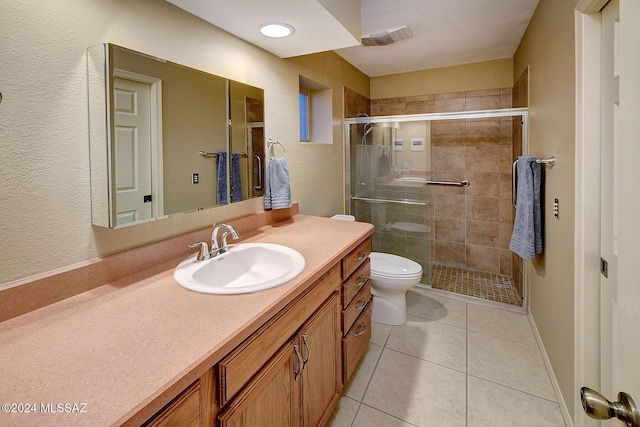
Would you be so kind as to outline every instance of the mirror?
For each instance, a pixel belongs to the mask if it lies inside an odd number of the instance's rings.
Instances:
[[[114,228],[150,221],[261,196],[264,179],[264,90],[110,44],[104,44],[87,49],[92,207],[93,225]]]

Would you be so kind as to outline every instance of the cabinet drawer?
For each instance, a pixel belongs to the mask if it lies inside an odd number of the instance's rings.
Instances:
[[[172,401],[149,421],[143,427],[166,427],[178,425],[187,427],[192,426],[196,427],[204,425],[200,409],[202,397],[201,394],[201,381],[197,380]]]
[[[368,257],[371,252],[371,238],[367,238],[366,240],[359,245],[347,255],[343,258],[341,262],[342,268],[342,280],[346,280]]]
[[[370,282],[367,282],[358,293],[348,306],[342,312],[342,332],[346,335],[351,328],[358,317],[364,310],[371,299],[371,293]]]
[[[345,385],[353,373],[357,365],[366,349],[371,337],[371,303],[369,303],[359,318],[358,318],[346,337],[343,338],[343,381]]]
[[[216,381],[218,385],[218,403],[221,408],[250,380],[285,342],[290,339],[301,326],[327,299],[334,292],[339,289],[341,281],[340,269],[336,266],[318,282],[310,287],[309,291],[287,306],[231,352],[216,365]]]
[[[358,292],[365,286],[370,276],[370,262],[368,258],[357,270],[343,285],[342,292],[342,305],[344,309],[349,305]]]

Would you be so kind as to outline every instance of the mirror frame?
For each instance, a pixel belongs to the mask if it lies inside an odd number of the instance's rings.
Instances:
[[[232,177],[231,158],[234,146],[238,146],[237,141],[232,142],[232,109],[231,87],[240,85],[247,88],[254,98],[256,93],[262,95],[262,117],[264,113],[264,90],[256,87],[198,70],[109,43],[105,43],[87,48],[87,73],[89,120],[89,139],[91,186],[92,225],[110,228],[119,228],[167,218],[186,213],[218,207],[238,200],[232,200],[231,181]],[[114,119],[113,81],[114,77],[126,77],[137,73],[114,68],[113,51],[116,48],[161,62],[170,64],[205,75],[223,79],[226,85],[225,92],[225,149],[227,153],[227,203],[216,204],[194,208],[187,208],[178,212],[167,214],[153,210],[151,218],[122,224],[117,223],[115,192],[115,170],[116,165],[114,140],[115,132]],[[254,149],[242,150],[250,155],[241,166],[243,187],[247,187],[244,200],[262,196],[251,191],[257,179],[255,162],[260,163],[260,159],[254,159]],[[163,176],[152,170],[152,186],[156,188],[153,194],[163,194],[166,188],[163,184]],[[162,141],[162,126],[158,119],[154,121],[152,114],[151,132],[160,135],[158,141]],[[152,86],[151,97],[162,97],[162,80]],[[151,157],[163,158],[163,147],[152,146]],[[154,197],[155,206],[164,206],[163,197],[158,198]],[[215,158],[206,160],[212,163],[214,177],[216,165]],[[264,135],[260,145],[266,149]],[[262,167],[262,183],[266,173]],[[241,119],[245,121],[244,126],[248,125],[246,116]],[[164,141],[165,148],[168,141]]]

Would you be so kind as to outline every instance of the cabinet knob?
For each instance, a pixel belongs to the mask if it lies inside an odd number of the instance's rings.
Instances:
[[[362,310],[367,305],[367,301],[364,297],[363,299],[362,297],[361,302],[358,306],[355,307],[355,311],[357,312]]]
[[[294,345],[294,350],[296,355],[298,359],[298,365],[299,369],[295,370],[295,380],[297,380],[299,376],[300,373],[304,367],[304,362],[302,356],[300,352],[297,344]]]
[[[358,254],[354,260],[358,262],[365,259],[367,257],[367,253],[363,251]]]
[[[366,283],[367,279],[367,277],[366,275],[362,275],[361,277],[360,275],[360,280],[356,282],[354,284],[356,288],[358,288],[362,286]]]
[[[360,326],[362,329],[354,334],[355,337],[358,337],[362,335],[366,332],[366,324],[364,321]]]

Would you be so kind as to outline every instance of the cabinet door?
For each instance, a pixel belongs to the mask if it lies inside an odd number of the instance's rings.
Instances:
[[[299,340],[304,358],[302,402],[303,422],[304,427],[314,427],[326,423],[340,397],[341,384],[341,356],[340,345],[341,331],[340,316],[341,312],[339,294],[335,293],[308,321],[303,327],[299,335]]]
[[[212,370],[208,370],[205,374],[188,387],[155,415],[149,420],[142,425],[145,427],[170,427],[174,426],[187,427],[194,427],[211,426],[215,417],[214,410],[214,393],[213,374]]]
[[[300,418],[300,389],[301,379],[298,374],[300,367],[300,360],[296,355],[297,341],[290,341],[283,346],[270,361],[250,382],[237,396],[225,411],[218,416],[217,425],[221,427],[290,426],[298,426]]]

